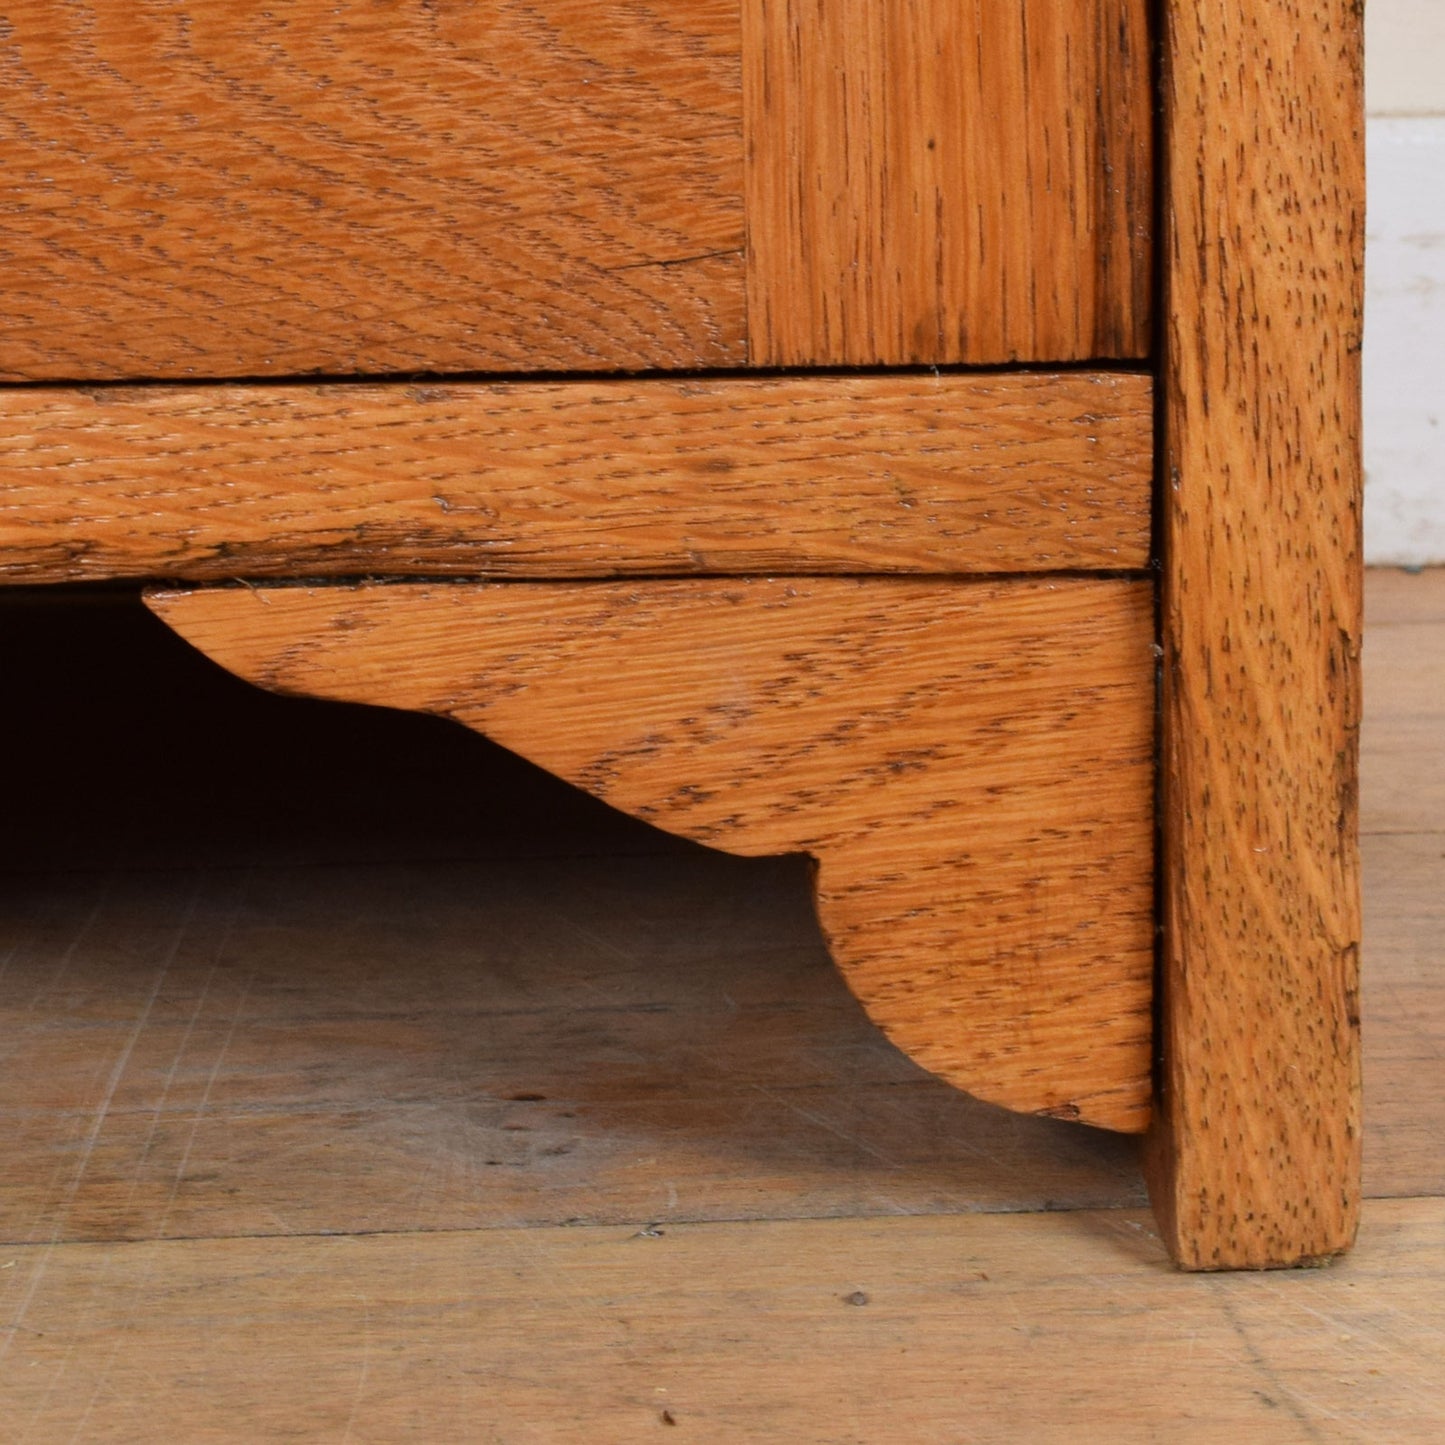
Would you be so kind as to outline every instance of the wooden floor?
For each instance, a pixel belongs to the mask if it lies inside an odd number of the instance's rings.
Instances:
[[[192,657],[131,607],[79,593],[60,608],[20,597],[4,631],[15,776],[0,881],[0,1128],[0,1441],[761,1441],[765,1442],[1438,1441],[1445,1418],[1445,572],[1370,577],[1365,750],[1367,1209],[1357,1252],[1328,1270],[1189,1278],[1170,1271],[1151,1226],[1130,1143],[1062,1123],[1012,1117],[949,1091],[898,1056],[868,1025],[826,962],[798,860],[734,860],[679,844],[606,813],[457,730],[424,719],[262,698]]]

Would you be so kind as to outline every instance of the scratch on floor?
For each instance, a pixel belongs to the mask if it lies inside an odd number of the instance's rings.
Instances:
[[[1266,1403],[1284,1409],[1311,1441],[1326,1442],[1328,1438],[1322,1431],[1311,1409],[1278,1375],[1258,1348],[1234,1306],[1228,1281],[1215,1290],[1223,1317],[1243,1349],[1247,1362],[1254,1369],[1269,1391],[1263,1398]]]
[[[4,1361],[26,1319],[47,1272],[50,1259],[61,1238],[115,1096],[138,1043],[146,1029],[165,982],[194,921],[204,875],[198,873],[192,882],[184,913],[132,1027],[114,1063],[81,1150],[73,1175],[55,1214],[49,1237],[40,1248],[40,1255],[17,1310],[0,1343],[0,1362]],[[41,1418],[51,1396],[65,1375],[76,1348],[74,1341],[63,1352],[53,1378],[36,1407],[35,1418]],[[81,1428],[91,1413],[106,1375],[102,1366],[82,1419]],[[82,927],[81,937],[94,917],[94,912]]]
[[[372,1346],[371,1312],[369,1296],[356,1290],[355,1295],[362,1305],[363,1312],[361,1325],[362,1339],[362,1352],[357,1381],[352,1397],[350,1409],[342,1437],[342,1445],[346,1445],[352,1439],[352,1432],[367,1383]]]

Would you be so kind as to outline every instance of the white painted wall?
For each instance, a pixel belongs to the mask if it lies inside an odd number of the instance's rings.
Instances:
[[[1368,203],[1364,372],[1365,432],[1365,549],[1368,562],[1415,566],[1445,562],[1445,0],[1366,0],[1366,42]]]

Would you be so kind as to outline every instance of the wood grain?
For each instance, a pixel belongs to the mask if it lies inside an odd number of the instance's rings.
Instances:
[[[1150,349],[1151,96],[1147,0],[802,0],[743,0],[750,359],[756,364],[1052,361],[1145,356]]]
[[[1445,566],[1422,569],[1371,566],[1366,573],[1366,626],[1370,633],[1370,646],[1374,647],[1376,630],[1399,624],[1428,627],[1445,621]],[[1422,654],[1433,658],[1436,654],[1429,650],[1436,639],[1429,633],[1420,633],[1425,643]]]
[[[1366,575],[1363,725],[1361,755],[1361,818],[1365,939],[1362,976],[1364,1107],[1364,1185],[1367,1196],[1445,1193],[1445,976],[1440,967],[1440,941],[1445,935],[1445,567],[1415,573],[1372,568]]]
[[[1163,899],[1164,903],[1164,1084],[1154,1170],[1157,1203],[1180,1261],[1193,1268],[1284,1265],[1344,1250],[1356,1231],[1360,1170],[1358,996],[1360,917],[1356,821],[1356,748],[1360,715],[1359,370],[1363,180],[1359,8],[1352,0],[1303,0],[1264,9],[1222,0],[1175,0],[1167,8],[1164,136],[1167,150],[1164,557]]]
[[[1171,1274],[1145,1218],[1134,1212],[792,1222],[455,1232],[417,1235],[44,1246],[6,1250],[0,1278],[8,1347],[0,1377],[0,1409],[20,1440],[393,1440],[407,1438],[585,1441],[651,1439],[908,1442],[1117,1440],[1128,1445],[1168,1442],[1434,1441],[1445,1402],[1439,1359],[1445,1344],[1445,1203],[1420,1200],[1372,1204],[1360,1253],[1331,1270],[1187,1279]]]
[[[919,571],[986,572],[1145,567],[1150,549],[1151,381],[1141,374],[1073,372],[428,385],[158,387],[0,390],[0,580],[29,583],[140,576],[184,579],[390,573],[552,576],[684,572]]]
[[[435,712],[457,719],[620,808],[699,841],[747,854],[806,852],[818,859],[817,907],[836,962],[876,1023],[921,1065],[990,1102],[1132,1131],[1148,1116],[1152,945],[1152,589],[1147,582],[1103,580],[936,583],[876,579],[236,589],[151,594],[152,610],[201,650],[238,674],[272,689]]]
[[[1361,760],[1362,832],[1438,835],[1445,826],[1445,676],[1445,569],[1434,569],[1418,578],[1397,574],[1371,574],[1364,659],[1366,745]]]
[[[741,87],[737,0],[568,0],[378,4],[370,0],[274,0],[266,6],[221,7],[177,0],[15,0],[0,39],[0,142],[6,157],[7,195],[0,221],[6,280],[0,303],[0,378],[250,377],[433,370],[598,369],[730,365],[745,360]]]
[[[1426,1194],[1445,1196],[1445,1009],[1445,980],[1440,965],[1440,939],[1445,936],[1445,826],[1438,818],[1434,831],[1421,834],[1367,835],[1363,838],[1365,942],[1362,994],[1364,1032],[1363,1069],[1365,1079],[1363,1171],[1366,1194],[1372,1197]]]

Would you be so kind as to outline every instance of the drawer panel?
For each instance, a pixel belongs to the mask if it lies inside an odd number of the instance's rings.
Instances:
[[[302,372],[711,366],[744,360],[742,150],[737,0],[558,0],[419,3],[409,0],[276,0],[264,6],[203,4],[192,0],[18,0],[0,30],[1,133],[8,191],[0,233],[6,273],[0,371],[13,377],[266,376]]]
[[[132,576],[190,579],[378,574],[556,576],[720,572],[987,572],[1143,568],[1149,556],[1153,386],[1143,373],[1056,373],[755,377],[491,383],[52,388],[0,390],[0,581],[38,583]]]
[[[277,376],[1075,361],[1143,356],[1148,338],[1150,175],[1146,0],[453,0],[277,0],[263,8],[177,0],[16,0],[0,30],[0,141],[6,157],[6,205],[0,209],[0,380],[267,378]]]
[[[981,363],[1143,357],[1149,348],[1152,129],[1147,0],[749,0],[744,0],[748,135],[749,316],[751,356],[760,364]]]

